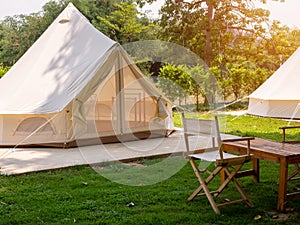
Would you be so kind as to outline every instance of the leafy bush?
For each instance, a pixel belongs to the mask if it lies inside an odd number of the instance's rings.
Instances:
[[[9,67],[3,67],[1,64],[0,66],[0,78],[4,76],[4,74],[11,68]]]

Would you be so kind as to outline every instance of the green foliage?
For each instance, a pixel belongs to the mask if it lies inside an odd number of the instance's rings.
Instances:
[[[177,1],[167,0],[161,11],[161,17],[160,24],[162,28],[160,35],[162,39],[182,45],[192,50],[209,65],[216,76],[219,84],[222,89],[225,99],[229,97],[233,94],[235,98],[241,98],[250,93],[267,79],[300,45],[300,31],[281,25],[278,21],[273,23],[268,30],[264,29],[269,21],[270,12],[266,10],[253,8],[249,1],[232,0],[200,1]],[[213,16],[209,16],[209,7],[213,7],[214,12]]]
[[[97,28],[105,34],[105,30],[102,29],[104,28],[99,26],[99,20],[96,18],[99,16],[104,17],[111,14],[112,12],[116,10],[115,4],[117,4],[123,2],[122,0],[70,0],[58,0],[58,1],[62,6],[61,10],[65,8],[69,2],[72,2],[79,11],[86,17],[87,17],[90,22]]]
[[[162,29],[161,37],[173,42],[180,44],[189,48],[203,59],[210,66],[215,64],[215,59],[220,55],[230,57],[234,54],[248,54],[253,49],[248,47],[253,45],[258,38],[264,37],[263,21],[267,21],[268,14],[265,10],[252,8],[246,1],[234,0],[200,1],[195,0],[190,2],[182,1],[174,1],[168,0],[161,11],[162,15],[161,22]],[[209,16],[209,10],[211,6],[214,12],[213,16]],[[206,3],[207,7],[203,7]]]
[[[215,75],[219,85],[222,90],[223,95],[225,99],[233,95],[235,100],[241,98],[250,94],[255,90],[271,75],[269,70],[265,68],[261,68],[243,58],[239,58],[235,63],[227,63],[225,67],[217,67],[215,66],[210,68],[210,71]]]
[[[300,44],[300,30],[295,30],[281,24],[277,21],[273,21],[270,27],[269,34],[270,38],[266,39],[267,40],[262,41],[262,47],[264,50],[264,55],[265,59],[260,62],[259,65],[275,71],[282,63],[286,61],[289,57],[297,48]]]
[[[222,93],[220,93],[219,87],[214,75],[211,71],[207,69],[202,65],[195,65],[197,66],[190,67],[186,67],[186,70],[190,77],[191,77],[192,81],[190,84],[190,88],[189,88],[191,93],[194,97],[197,111],[200,110],[200,97],[205,100],[204,101],[204,105],[209,107],[211,109],[215,108],[215,103],[216,103],[223,100],[222,97]]]
[[[153,24],[150,24],[148,20],[138,11],[135,4],[128,2],[123,2],[114,4],[115,10],[105,17],[101,16],[96,17],[100,20],[100,22],[97,27],[105,32],[109,36],[120,43],[124,43],[141,40],[145,37],[148,31],[153,28]]]
[[[6,72],[11,68],[9,67],[3,67],[0,63],[0,78],[4,76]]]
[[[202,101],[205,107],[211,109],[215,107],[215,103],[221,101],[221,94],[217,82],[213,73],[208,70],[202,65],[188,66],[184,65],[180,65],[176,66],[171,64],[167,64],[161,68],[158,80],[158,85],[163,92],[173,103],[176,99],[181,106],[181,102],[189,96],[192,95],[195,106],[194,110],[199,111],[200,107]]]
[[[177,66],[171,64],[167,64],[161,68],[160,73],[158,79],[158,85],[163,92],[166,97],[168,97],[173,103],[176,99],[180,102],[187,96],[191,93],[189,89],[190,85],[192,82],[191,78],[186,71],[184,66],[181,65]]]
[[[42,12],[38,13],[33,13],[29,15],[20,15],[12,17],[6,17],[0,24],[0,62],[5,66],[12,66],[27,50],[38,38],[53,21],[56,18],[63,8],[63,5],[54,1],[49,1],[51,2],[45,4]]]

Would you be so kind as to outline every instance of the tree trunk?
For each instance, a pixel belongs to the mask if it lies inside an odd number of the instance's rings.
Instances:
[[[208,12],[207,17],[208,21],[208,25],[206,29],[206,43],[205,56],[205,60],[204,60],[207,66],[210,67],[211,65],[212,52],[211,35],[211,30],[213,22],[213,10],[214,10],[213,6],[211,2],[211,0],[206,0],[206,3],[208,7]]]

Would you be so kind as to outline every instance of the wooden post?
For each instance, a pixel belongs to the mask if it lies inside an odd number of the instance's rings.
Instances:
[[[280,158],[280,173],[279,180],[278,197],[278,210],[282,212],[284,212],[286,209],[286,197],[287,187],[288,169],[288,165],[287,161],[285,157],[281,157],[283,158]]]
[[[260,176],[259,172],[260,174],[259,165],[259,159],[255,158],[252,159],[254,174],[253,178],[254,182],[258,183],[259,181],[260,183]]]

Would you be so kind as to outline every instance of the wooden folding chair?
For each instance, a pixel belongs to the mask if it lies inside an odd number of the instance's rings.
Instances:
[[[249,152],[245,155],[233,155],[222,151],[222,140],[220,134],[218,120],[216,116],[214,120],[209,120],[189,118],[185,117],[184,113],[182,113],[182,119],[184,130],[184,138],[187,151],[185,155],[188,159],[200,184],[200,185],[188,199],[191,201],[197,196],[201,196],[205,195],[208,199],[215,213],[220,214],[219,207],[240,202],[245,202],[252,208],[253,204],[247,196],[239,184],[235,176],[243,166],[243,164],[251,160],[251,156]],[[232,182],[242,197],[241,199],[231,201],[229,200],[223,203],[217,204],[214,198],[218,197],[230,182]],[[221,182],[218,190],[210,191],[208,187],[209,183],[221,172],[225,174],[223,182]],[[209,172],[206,168],[200,169],[196,164],[196,160],[200,160],[200,167],[202,162],[211,163],[215,163],[215,171]],[[248,140],[248,147],[250,150],[250,140],[254,138],[242,138],[238,140]],[[210,173],[206,179],[203,176],[206,171]]]

